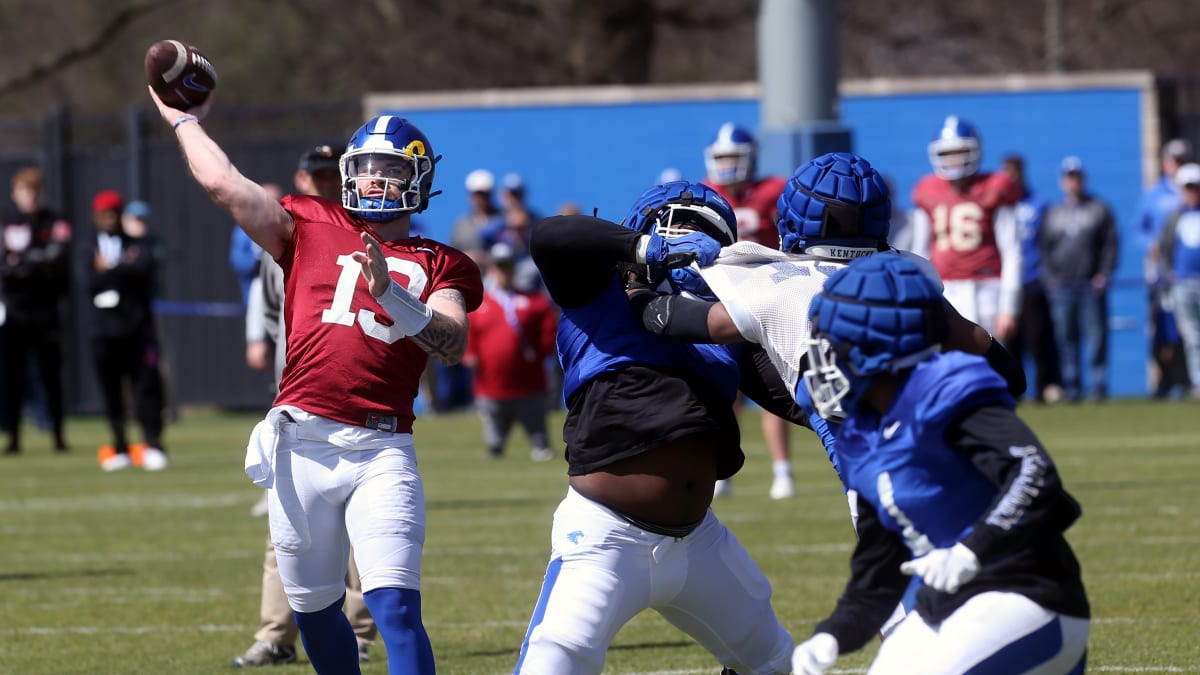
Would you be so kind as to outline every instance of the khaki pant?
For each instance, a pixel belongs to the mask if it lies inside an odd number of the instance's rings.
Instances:
[[[275,550],[268,534],[264,559],[261,604],[260,610],[261,626],[255,635],[255,639],[279,646],[292,646],[296,643],[298,631],[292,610],[288,603],[279,573]],[[376,625],[365,604],[357,567],[351,550],[348,567],[346,597],[344,611],[352,626],[359,641],[372,644],[377,632]]]

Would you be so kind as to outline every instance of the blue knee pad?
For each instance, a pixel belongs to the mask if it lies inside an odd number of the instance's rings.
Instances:
[[[313,669],[320,675],[359,675],[357,640],[349,621],[341,611],[344,600],[344,595],[333,604],[316,612],[293,612],[300,632],[301,640]]]
[[[421,613],[421,596],[419,591],[413,589],[393,588],[379,588],[364,593],[364,601],[376,624],[386,649],[390,675],[435,675],[435,664],[431,644],[422,622]]]

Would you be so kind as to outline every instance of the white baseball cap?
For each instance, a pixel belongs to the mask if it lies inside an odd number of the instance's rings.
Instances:
[[[494,175],[489,171],[485,169],[476,169],[467,175],[465,181],[465,187],[470,192],[489,192],[493,189],[495,182]]]
[[[1180,166],[1175,175],[1175,181],[1178,186],[1200,185],[1200,164],[1194,163],[1189,163]]]

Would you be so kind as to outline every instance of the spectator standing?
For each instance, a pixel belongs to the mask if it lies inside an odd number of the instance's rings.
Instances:
[[[1177,138],[1164,143],[1160,155],[1161,175],[1157,182],[1144,192],[1140,203],[1136,230],[1145,258],[1144,274],[1147,283],[1152,357],[1154,363],[1155,397],[1165,398],[1176,385],[1186,386],[1188,377],[1176,321],[1169,297],[1170,292],[1161,274],[1154,249],[1167,218],[1182,206],[1182,191],[1176,179],[1177,172],[1181,166],[1192,161],[1193,151],[1191,143],[1185,139]]]
[[[1089,381],[1092,401],[1104,401],[1107,397],[1107,290],[1117,259],[1118,242],[1116,226],[1109,206],[1086,191],[1084,165],[1078,157],[1071,156],[1063,159],[1060,165],[1060,185],[1065,195],[1063,201],[1049,208],[1037,238],[1060,358],[1065,398],[1074,403],[1082,397],[1081,373],[1082,343],[1089,347]]]
[[[5,397],[3,417],[10,434],[6,454],[20,453],[20,420],[28,385],[27,368],[32,360],[44,391],[55,451],[67,451],[63,428],[61,305],[69,293],[69,249],[71,237],[71,225],[42,204],[42,174],[36,167],[27,167],[17,171],[12,178],[12,205],[3,212],[3,235],[0,239],[0,282],[3,302],[0,306],[0,323],[4,328],[3,366]]]
[[[1037,238],[1047,207],[1046,202],[1033,194],[1025,180],[1024,158],[1019,155],[1011,154],[1003,158],[1001,170],[1010,175],[1018,187],[1019,195],[1014,211],[1022,248],[1021,265],[1022,288],[1020,318],[1016,335],[1009,346],[1014,356],[1021,362],[1027,352],[1032,359],[1035,373],[1034,401],[1055,403],[1062,398],[1061,378],[1057,346],[1055,340],[1049,302],[1042,278],[1041,259]]]
[[[495,184],[494,175],[486,169],[475,169],[466,176],[465,183],[469,208],[467,212],[461,215],[453,224],[450,243],[455,248],[468,254],[478,263],[484,260],[486,249],[481,234],[500,219],[501,212],[494,202],[493,192]]]
[[[516,210],[522,210],[529,213],[531,223],[541,219],[541,215],[528,204],[528,188],[522,176],[517,173],[510,172],[505,175],[501,182],[502,189],[500,195],[501,209],[505,212]]]
[[[714,139],[704,150],[706,173],[705,184],[710,186],[730,203],[737,219],[738,241],[752,241],[776,250],[780,247],[779,235],[775,227],[777,201],[787,181],[779,176],[757,176],[757,141],[751,132],[733,123],[725,123],[718,130]],[[761,414],[761,430],[771,458],[773,476],[768,495],[773,499],[793,498],[795,492],[791,464],[790,429],[787,421],[764,410]],[[731,479],[717,481],[714,489],[717,497],[732,494]]]
[[[516,252],[506,243],[497,243],[490,249],[483,304],[471,317],[467,350],[463,363],[472,369],[475,405],[483,424],[484,440],[488,457],[502,458],[507,437],[514,422],[520,422],[532,445],[532,458],[541,462],[554,457],[548,441],[546,419],[548,386],[544,361],[555,352],[557,321],[555,309],[543,292],[522,292],[514,287]]]
[[[1179,168],[1176,178],[1183,190],[1183,204],[1166,221],[1158,243],[1158,253],[1163,273],[1168,283],[1175,317],[1185,353],[1185,359],[1191,385],[1190,398],[1200,401],[1200,164],[1189,163]]]
[[[145,231],[145,220],[150,214],[149,206],[143,202],[134,202],[125,217],[138,220],[133,229],[138,236],[131,236],[122,226],[123,199],[117,191],[107,190],[96,194],[91,205],[97,233],[89,289],[93,304],[91,345],[95,370],[103,399],[105,413],[113,438],[113,444],[101,449],[99,460],[104,471],[116,471],[137,464],[150,471],[164,470],[168,464],[162,442],[164,397],[160,370],[157,331],[152,306],[157,266],[153,241]],[[136,457],[132,457],[126,434],[125,387],[129,384],[145,447]]]
[[[285,284],[283,270],[270,255],[265,252],[260,256],[260,271],[254,283],[246,318],[247,330],[247,362],[252,368],[265,369],[273,360],[275,389],[277,393],[286,358],[283,318]],[[260,625],[254,636],[254,643],[243,653],[233,659],[232,666],[242,668],[293,663],[297,657],[295,645],[299,632],[283,586],[274,545],[267,535],[260,600]],[[335,202],[341,199],[341,181],[338,163],[339,154],[332,145],[322,143],[302,154],[293,178],[296,190],[301,194],[320,197]],[[351,550],[348,561],[344,612],[355,634],[360,662],[369,661],[369,649],[377,634],[377,627],[364,602],[360,575]],[[252,511],[253,515],[268,515],[269,501],[266,493]]]

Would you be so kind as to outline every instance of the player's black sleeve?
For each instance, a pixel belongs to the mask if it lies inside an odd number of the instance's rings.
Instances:
[[[552,298],[559,306],[567,308],[580,306],[597,297],[609,284],[618,263],[632,261],[640,233],[603,219],[581,215],[548,217],[535,223],[531,232],[530,253]]]
[[[741,378],[739,387],[743,394],[765,410],[794,424],[812,429],[808,416],[796,402],[792,393],[772,363],[764,349],[759,344],[746,344],[740,359]]]
[[[944,438],[950,445],[967,456],[977,470],[1000,488],[998,496],[963,541],[984,562],[998,555],[1017,550],[1044,531],[1062,532],[1081,514],[1080,506],[1063,488],[1055,466],[1033,431],[1011,410],[1004,406],[994,405],[979,408],[948,427]]]
[[[652,334],[694,344],[711,344],[715,342],[709,333],[707,321],[709,311],[717,303],[673,294],[658,294],[647,288],[635,294],[630,294],[630,303],[635,312],[641,314],[644,328]]]
[[[909,577],[900,572],[900,565],[911,558],[911,554],[898,534],[885,529],[879,520],[877,513],[867,500],[859,498],[857,528],[859,539],[851,559],[851,577],[831,616],[818,624],[813,633],[826,632],[837,638],[840,653],[848,653],[860,649],[876,635],[898,605],[909,583]]]
[[[1022,363],[1016,358],[998,341],[992,338],[989,348],[984,355],[992,369],[1002,376],[1008,384],[1008,391],[1015,399],[1023,395],[1027,387],[1026,375]]]

